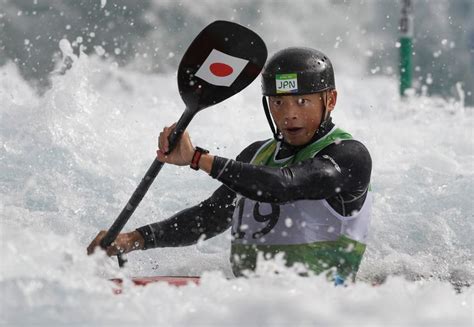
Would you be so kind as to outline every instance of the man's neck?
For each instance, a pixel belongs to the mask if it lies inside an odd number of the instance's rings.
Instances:
[[[320,139],[326,135],[331,131],[334,125],[330,116],[328,119],[324,121],[313,136],[310,141],[303,145],[295,146],[287,143],[282,139],[281,144],[279,151],[276,156],[276,159],[280,159],[289,157],[295,154],[302,149],[308,145]]]

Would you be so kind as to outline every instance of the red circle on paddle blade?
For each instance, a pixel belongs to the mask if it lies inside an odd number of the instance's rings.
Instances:
[[[233,73],[233,68],[230,66],[226,64],[222,63],[214,63],[210,65],[210,71],[215,75],[219,77],[223,77],[228,76]]]

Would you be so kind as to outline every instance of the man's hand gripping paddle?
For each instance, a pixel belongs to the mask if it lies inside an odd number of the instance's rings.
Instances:
[[[267,50],[264,42],[256,33],[238,24],[225,21],[215,21],[206,27],[193,41],[181,60],[178,71],[178,85],[180,94],[187,108],[178,121],[173,133],[169,137],[169,153],[175,147],[184,131],[196,113],[208,107],[216,104],[238,93],[250,84],[259,74],[262,69],[267,57]],[[105,249],[113,243],[141,201],[164,164],[155,159],[131,197],[100,243],[101,248]],[[119,267],[123,266],[126,261],[119,253],[118,257]]]

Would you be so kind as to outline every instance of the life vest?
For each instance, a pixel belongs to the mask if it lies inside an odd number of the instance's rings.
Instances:
[[[354,279],[366,247],[366,242],[370,220],[372,197],[369,190],[361,210],[349,216],[342,216],[333,209],[326,200],[298,200],[282,204],[258,202],[241,196],[237,197],[236,207],[233,216],[231,255],[231,260],[233,271],[236,276],[242,275],[243,270],[255,270],[258,253],[262,253],[265,258],[273,257],[276,253],[283,253],[287,266],[291,266],[296,262],[303,263],[310,270],[318,274],[331,268],[337,268],[337,275],[345,278],[351,275]],[[282,167],[312,158],[321,150],[333,143],[344,140],[353,139],[351,135],[341,129],[335,127],[323,137],[310,144],[289,158],[275,159],[281,143],[271,139],[260,147],[250,162],[255,165],[263,165],[273,167]]]

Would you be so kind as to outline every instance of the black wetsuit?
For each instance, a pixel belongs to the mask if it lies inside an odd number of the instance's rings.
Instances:
[[[283,168],[276,168],[249,164],[256,152],[265,141],[255,142],[242,151],[235,160],[215,156],[210,176],[224,183],[209,198],[197,205],[184,210],[163,221],[141,227],[137,229],[145,239],[145,248],[186,246],[194,244],[203,237],[210,238],[227,230],[231,225],[235,204],[236,193],[253,200],[261,202],[282,203],[305,199],[325,199],[335,211],[344,216],[348,216],[362,207],[368,191],[372,164],[370,154],[363,144],[355,140],[345,140],[338,143],[333,143],[317,153],[315,157]],[[297,152],[305,146],[296,147],[283,143],[276,158],[286,158]],[[329,119],[318,131],[310,142],[314,142],[328,133],[334,125]]]

